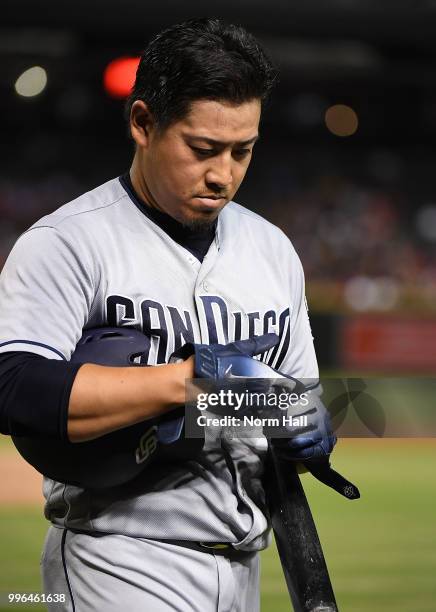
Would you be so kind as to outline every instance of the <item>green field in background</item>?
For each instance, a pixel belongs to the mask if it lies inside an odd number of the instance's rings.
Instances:
[[[436,608],[436,479],[434,469],[436,458],[436,442],[431,443],[427,440],[386,440],[340,442],[332,458],[333,466],[360,487],[362,499],[349,502],[305,474],[303,481],[313,512],[325,553],[341,612],[434,612]],[[262,610],[280,612],[290,609],[274,551],[270,549],[264,553],[262,596]]]
[[[360,487],[362,498],[351,503],[305,474],[303,480],[313,511],[325,552],[341,612],[434,612],[436,608],[436,525],[434,510],[436,506],[436,479],[434,473],[436,454],[436,442],[431,443],[427,440],[385,440],[357,441],[347,440],[339,443],[333,459],[334,466]],[[3,508],[0,512],[0,592],[40,592],[39,571],[39,557],[46,528],[41,509]],[[290,610],[289,600],[275,549],[271,548],[262,554],[262,612],[281,612]],[[45,608],[35,605],[22,606],[0,606],[0,611],[25,610],[39,612]]]

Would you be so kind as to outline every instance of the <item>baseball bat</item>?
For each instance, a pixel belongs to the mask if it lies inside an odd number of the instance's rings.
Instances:
[[[338,610],[323,551],[308,502],[294,463],[281,458],[270,442],[269,449],[266,489],[268,505],[277,547],[288,590],[295,612],[337,612]]]

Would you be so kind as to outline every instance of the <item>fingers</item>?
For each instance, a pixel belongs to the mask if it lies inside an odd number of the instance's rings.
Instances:
[[[303,436],[301,435],[294,438],[288,439],[288,446],[290,449],[298,451],[309,447],[314,446],[322,441],[322,436]]]
[[[332,452],[337,440],[336,436],[333,434],[323,437],[320,435],[313,434],[315,435],[301,435],[287,441],[287,445],[289,450],[289,457],[295,460],[312,459],[326,457]]]
[[[302,461],[306,460],[313,459],[316,457],[324,456],[324,453],[321,455],[317,452],[318,446],[310,446],[310,447],[302,449],[300,451],[292,453],[292,459]]]
[[[302,448],[301,450],[295,451],[292,452],[292,460],[310,460],[324,458],[330,454],[331,450],[327,452],[322,444],[314,444],[316,445],[311,445],[306,448]]]
[[[246,340],[234,341],[233,346],[245,354],[251,357],[265,352],[277,345],[279,341],[279,337],[274,333],[269,333]]]

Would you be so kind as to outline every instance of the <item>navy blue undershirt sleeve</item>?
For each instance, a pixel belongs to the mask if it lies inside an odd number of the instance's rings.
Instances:
[[[78,370],[82,364],[50,359],[31,353],[14,351],[0,354],[0,432],[7,435],[40,437],[67,440],[68,407],[70,395],[73,383]]]

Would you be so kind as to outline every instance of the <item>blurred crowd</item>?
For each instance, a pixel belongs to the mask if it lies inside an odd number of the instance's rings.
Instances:
[[[404,168],[394,163],[392,157],[380,156],[371,162],[379,176],[354,176],[331,162],[316,165],[313,158],[270,164],[263,159],[259,186],[254,180],[242,199],[235,198],[248,206],[253,201],[253,208],[279,226],[291,239],[303,262],[312,308],[350,309],[359,311],[386,310],[405,308],[436,309],[436,196],[433,202],[428,191],[418,189],[410,178],[405,182],[402,175]],[[55,173],[38,180],[0,180],[0,268],[4,262],[19,234],[40,217],[92,187],[65,173]]]
[[[316,178],[310,188],[292,193],[286,201],[272,201],[270,218],[290,237],[303,262],[308,283],[333,287],[340,285],[345,303],[355,310],[387,310],[403,305],[408,300],[413,302],[411,306],[426,306],[431,309],[436,303],[436,203],[424,202],[419,206],[409,201],[400,193],[366,186],[339,176],[321,176]]]
[[[41,217],[51,212],[59,206],[80,194],[82,186],[77,181],[67,174],[53,174],[39,180],[0,179],[0,268],[2,267],[13,245],[21,233]]]
[[[274,188],[268,196],[267,217],[281,228],[291,239],[303,262],[311,305],[316,310],[390,311],[395,310],[436,311],[436,195],[432,181],[432,156],[425,152],[410,151],[405,155],[386,150],[373,149],[350,153],[349,159],[342,155],[338,157],[326,150],[318,152],[302,153],[290,164],[275,171]]]

